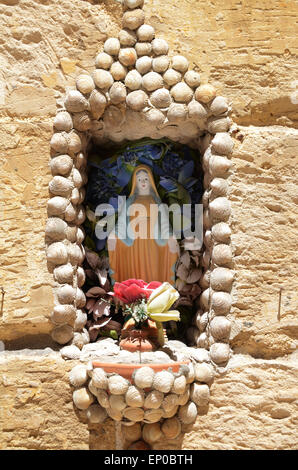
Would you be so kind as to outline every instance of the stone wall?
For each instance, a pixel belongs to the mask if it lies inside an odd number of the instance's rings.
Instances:
[[[229,98],[233,105],[233,118],[236,123],[230,198],[233,210],[232,241],[237,276],[234,285],[232,344],[235,353],[225,377],[216,379],[212,389],[212,399],[208,415],[197,420],[196,428],[181,443],[159,444],[193,449],[294,448],[297,443],[294,431],[295,394],[294,385],[295,364],[293,354],[297,344],[297,281],[295,277],[295,236],[297,232],[297,191],[295,185],[297,126],[296,37],[294,28],[295,2],[219,0],[201,3],[194,0],[165,1],[145,0],[146,18],[169,43],[172,53],[183,53],[201,74],[202,80],[217,86],[219,94]],[[44,231],[50,174],[49,165],[49,142],[53,131],[52,120],[56,112],[56,100],[62,98],[80,72],[93,70],[95,54],[100,51],[106,38],[120,30],[121,6],[117,1],[0,0],[0,218],[0,285],[6,290],[0,306],[0,338],[8,349],[55,347],[47,336],[51,328],[48,318],[53,307],[52,278],[47,269],[45,254]],[[32,356],[19,352],[17,358],[11,353],[1,353],[1,426],[0,445],[4,448],[95,448],[101,445],[116,448],[113,423],[91,430],[79,418],[73,408],[67,374],[71,367],[54,354]]]

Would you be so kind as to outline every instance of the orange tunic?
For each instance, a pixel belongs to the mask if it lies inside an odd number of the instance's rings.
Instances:
[[[152,281],[167,282],[175,285],[175,265],[178,257],[178,253],[171,253],[168,244],[162,246],[158,245],[155,239],[150,237],[150,233],[152,234],[156,219],[155,211],[150,211],[150,205],[156,204],[152,196],[138,196],[133,204],[142,204],[146,209],[148,217],[146,221],[141,222],[143,228],[147,225],[147,238],[143,238],[137,237],[137,233],[141,231],[139,226],[134,219],[139,215],[130,216],[130,221],[136,237],[133,242],[132,246],[128,246],[120,239],[116,237],[116,246],[114,251],[109,251],[109,256],[110,268],[112,271],[112,278],[118,282],[133,278],[137,279],[141,279],[148,283]]]

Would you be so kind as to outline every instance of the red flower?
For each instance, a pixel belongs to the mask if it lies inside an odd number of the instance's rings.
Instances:
[[[116,282],[114,285],[114,296],[126,304],[130,304],[144,298],[148,299],[155,288],[156,289],[163,283],[155,281],[148,283],[142,280],[138,279],[138,280],[134,279],[130,279],[120,283]]]

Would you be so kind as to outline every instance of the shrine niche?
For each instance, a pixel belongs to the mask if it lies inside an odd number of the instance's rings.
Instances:
[[[141,0],[124,0],[123,27],[117,38],[108,38],[95,59],[95,71],[90,74],[81,74],[76,80],[76,89],[69,91],[54,121],[54,132],[51,142],[51,169],[53,177],[49,185],[48,219],[46,233],[48,267],[56,283],[52,338],[62,346],[61,353],[65,359],[78,359],[83,363],[75,367],[70,375],[75,406],[85,413],[91,423],[102,423],[108,416],[125,426],[137,429],[142,425],[142,437],[151,444],[162,432],[170,439],[179,436],[208,406],[210,386],[215,375],[224,371],[231,353],[229,348],[231,292],[234,275],[229,225],[231,208],[228,198],[228,182],[233,144],[229,131],[231,124],[229,103],[209,84],[201,84],[199,72],[190,69],[188,61],[183,55],[170,56],[167,41],[155,36],[155,30],[146,23]],[[191,205],[185,226],[189,233],[182,236],[177,214],[164,211],[172,203],[178,207]],[[136,236],[136,226],[131,213],[133,206],[141,204],[145,209],[145,214],[139,214],[138,231],[146,230],[146,237]],[[194,213],[194,206],[202,204],[202,237],[191,235],[199,213]],[[98,213],[96,207],[102,204],[107,204],[105,213]],[[127,197],[125,209],[121,205],[123,195]]]

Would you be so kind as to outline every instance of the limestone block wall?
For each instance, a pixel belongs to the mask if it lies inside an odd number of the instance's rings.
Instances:
[[[179,443],[159,443],[166,448],[262,448],[295,448],[297,441],[294,431],[296,394],[294,385],[295,367],[294,352],[297,345],[297,287],[295,254],[297,234],[297,189],[295,177],[297,136],[297,46],[294,17],[297,13],[294,1],[216,0],[202,3],[195,0],[164,1],[146,0],[144,8],[148,22],[154,26],[157,34],[167,40],[173,54],[183,53],[200,73],[202,81],[211,83],[232,102],[235,140],[229,198],[232,204],[232,244],[236,277],[233,288],[231,344],[235,353],[225,377],[216,379],[211,389],[211,400],[208,415],[198,418],[196,428]],[[80,73],[94,69],[94,58],[108,36],[118,35],[121,19],[121,4],[115,0],[100,2],[57,0],[0,0],[0,283],[6,294],[0,296],[0,339],[8,349],[55,347],[48,334],[52,328],[49,319],[53,306],[53,279],[46,266],[44,231],[47,216],[48,184],[50,180],[49,155],[57,99],[61,99]],[[96,448],[105,445],[111,449],[115,448],[115,429],[111,422],[91,430],[74,411],[67,373],[74,366],[52,353],[34,358],[19,351],[17,360],[13,359],[15,353],[1,353],[0,447],[5,448]],[[216,429],[223,429],[221,438]]]

